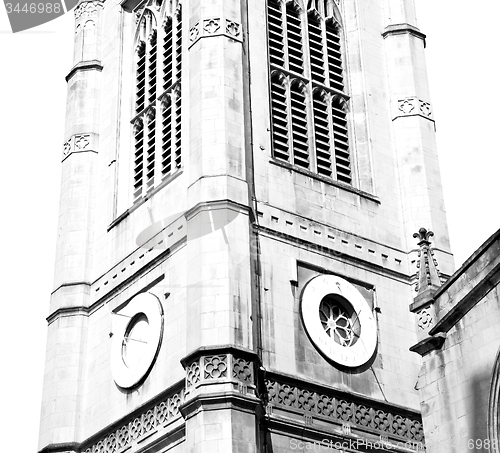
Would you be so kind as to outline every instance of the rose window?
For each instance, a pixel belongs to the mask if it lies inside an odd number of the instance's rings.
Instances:
[[[322,326],[327,334],[338,344],[345,347],[349,347],[355,344],[359,338],[361,329],[359,320],[352,306],[343,298],[337,295],[327,295],[321,302],[319,308],[319,314]]]

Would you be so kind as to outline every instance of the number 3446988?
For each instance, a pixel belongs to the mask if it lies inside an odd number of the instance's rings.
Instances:
[[[25,4],[17,3],[15,4],[11,3],[6,3],[5,5],[8,14],[14,13],[25,14],[41,14],[45,13],[50,14],[59,14],[62,10],[60,3],[23,3]]]

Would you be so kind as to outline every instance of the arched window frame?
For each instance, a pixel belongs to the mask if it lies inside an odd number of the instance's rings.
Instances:
[[[307,0],[307,10],[302,0],[268,0],[268,37],[271,108],[271,133],[273,144],[273,157],[318,174],[348,184],[352,184],[352,160],[349,147],[347,109],[349,97],[347,91],[345,64],[343,53],[343,37],[339,11],[333,0]],[[291,82],[299,79],[303,81],[307,115],[308,141],[308,160],[297,158],[296,154],[304,154],[294,144],[292,133],[294,119],[290,109]],[[272,80],[278,73],[286,80],[287,92],[288,152],[284,153],[282,149],[277,149],[275,141],[276,115]],[[327,156],[323,145],[316,143],[319,135],[316,130],[318,121],[315,117],[314,96],[315,92],[321,92],[328,111],[329,151]],[[290,46],[290,14],[292,10],[297,12],[300,23],[302,47],[302,71],[293,59],[291,53],[297,54],[296,32],[292,34],[293,40]],[[322,67],[323,77],[318,77],[318,70],[321,66],[317,57],[319,44],[322,49]],[[340,71],[342,75],[341,81],[331,76]],[[334,63],[332,55],[340,51],[340,55]]]
[[[181,113],[182,109],[181,94],[182,62],[182,7],[180,1],[166,0],[150,0],[144,8],[138,20],[134,40],[135,50],[134,54],[135,74],[134,78],[135,90],[134,108],[132,121],[134,146],[134,161],[132,169],[133,193],[133,202],[137,202],[158,186],[169,176],[181,167]],[[142,142],[138,142],[137,130],[141,130]],[[141,76],[140,71],[145,61],[145,74]],[[168,64],[172,67],[169,75],[167,68]]]

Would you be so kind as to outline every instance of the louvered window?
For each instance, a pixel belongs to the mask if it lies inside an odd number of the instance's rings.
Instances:
[[[135,114],[133,120],[134,159],[133,170],[133,200],[137,201],[162,182],[163,178],[171,174],[181,167],[181,107],[182,45],[182,16],[181,7],[174,8],[171,1],[164,14],[160,16],[161,3],[156,0],[150,0],[148,4],[140,6],[136,12],[139,19],[136,34]]]
[[[271,97],[271,113],[273,156],[277,159],[348,184],[352,184],[351,163],[345,107],[348,100],[345,90],[342,55],[342,36],[334,0],[307,0],[307,11],[302,10],[295,0],[268,0],[268,37]]]

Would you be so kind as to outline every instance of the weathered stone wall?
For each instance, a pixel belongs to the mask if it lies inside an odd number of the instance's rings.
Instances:
[[[433,320],[429,334],[446,336],[442,346],[424,356],[423,365],[418,382],[422,403],[422,414],[426,436],[427,450],[431,453],[477,451],[494,451],[490,430],[493,421],[489,402],[492,397],[493,372],[500,345],[500,330],[498,326],[500,291],[500,236],[498,231],[466,262],[438,292],[435,298],[436,316]],[[498,411],[498,400],[493,404]]]

